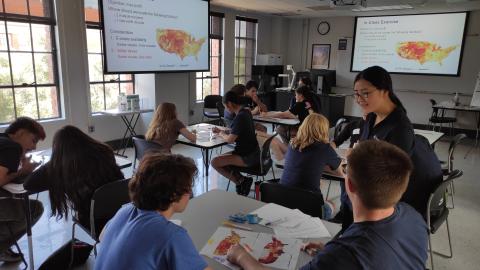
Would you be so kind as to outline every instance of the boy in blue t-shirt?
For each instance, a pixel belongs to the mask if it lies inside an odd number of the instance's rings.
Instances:
[[[412,162],[406,153],[398,147],[383,141],[370,140],[359,143],[352,151],[348,158],[348,166],[345,179],[346,191],[351,200],[354,216],[354,222],[340,237],[325,244],[319,243],[308,243],[302,248],[309,254],[317,253],[311,262],[301,267],[302,270],[319,269],[379,269],[425,269],[425,263],[427,259],[427,226],[419,213],[407,204],[398,202],[407,188],[409,176],[413,168]],[[230,262],[238,264],[245,270],[268,269],[261,265],[241,246],[237,245],[230,250],[227,257]]]
[[[197,169],[193,160],[179,155],[167,155],[159,153],[154,153],[144,157],[135,175],[129,184],[129,190],[132,203],[123,206],[106,226],[100,237],[101,241],[99,249],[99,255],[96,260],[95,269],[100,270],[114,269],[119,270],[140,269],[144,270],[165,269],[211,270],[196,249],[186,230],[169,221],[173,214],[183,212],[187,205],[190,198],[193,178],[197,173]]]

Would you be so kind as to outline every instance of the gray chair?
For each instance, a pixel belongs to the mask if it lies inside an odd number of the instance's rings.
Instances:
[[[275,177],[274,171],[272,166],[273,162],[271,158],[270,147],[272,141],[275,136],[277,136],[277,133],[275,133],[266,140],[260,150],[260,159],[259,157],[260,162],[256,166],[248,167],[242,167],[232,166],[232,170],[237,171],[241,173],[245,173],[248,175],[252,175],[256,176],[255,187],[255,197],[258,198],[259,196],[259,188],[258,177],[263,177],[261,182],[265,182],[265,175],[267,175],[269,170],[272,169],[273,180]],[[227,187],[227,191],[230,184],[229,180]]]
[[[446,164],[446,165],[447,166],[442,168],[444,175],[447,176],[454,170],[454,164],[453,166],[454,156],[455,150],[457,145],[461,143],[461,141],[467,138],[466,134],[460,133],[462,134],[457,134],[452,140],[450,143],[448,151],[448,156]],[[451,198],[451,202],[452,204],[451,209],[455,208],[454,207],[454,196],[455,190],[453,180],[450,185],[448,190],[448,194]]]
[[[454,180],[462,176],[463,172],[459,170],[453,170],[447,177],[444,181],[437,186],[431,194],[428,201],[427,206],[427,212],[426,212],[428,231],[428,237],[430,253],[431,266],[432,270],[434,269],[433,258],[433,253],[441,256],[447,258],[452,258],[453,254],[452,250],[451,239],[448,220],[449,210],[446,203],[447,189],[451,184]],[[434,234],[444,223],[446,224],[448,239],[450,254],[448,255],[442,254],[434,251],[431,242],[431,234]]]
[[[260,185],[260,198],[262,202],[269,203],[275,203],[291,209],[298,209],[304,213],[314,217],[322,218],[324,201],[321,193],[294,187],[290,187],[277,183],[265,182]]]
[[[116,213],[122,206],[130,201],[128,186],[130,179],[123,179],[109,183],[108,183],[96,189],[91,199],[90,206],[90,215],[89,219],[90,223],[88,228],[81,224],[78,218],[78,214],[73,216],[72,235],[72,243],[75,241],[75,229],[77,225],[88,234],[95,241],[94,248],[94,254],[97,255],[96,245],[99,243],[99,236],[104,226]],[[73,263],[74,249],[72,244],[70,265]]]
[[[132,138],[134,145],[135,155],[134,153],[133,167],[134,171],[136,167],[136,162],[138,158],[139,162],[143,157],[146,154],[151,151],[164,151],[164,148],[159,144],[153,141],[149,141],[145,139],[145,136],[141,135],[136,135],[138,136],[133,136]]]

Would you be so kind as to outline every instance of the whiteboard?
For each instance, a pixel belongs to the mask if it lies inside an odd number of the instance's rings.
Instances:
[[[473,106],[480,107],[480,72],[479,72],[474,90],[474,91],[471,102],[470,106]]]

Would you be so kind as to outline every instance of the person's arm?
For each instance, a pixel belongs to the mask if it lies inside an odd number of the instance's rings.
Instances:
[[[289,111],[287,110],[288,111],[278,112],[267,112],[260,114],[264,117],[277,118],[290,119],[294,119],[297,117]]]
[[[259,106],[257,106],[251,110],[251,114],[254,115],[256,115],[260,113],[260,111]]]
[[[220,131],[219,136],[228,143],[230,143],[228,144],[234,143],[238,136],[239,135],[232,134],[228,134],[224,131],[222,131],[224,130]]]
[[[31,173],[40,163],[34,162],[31,161],[31,157],[23,157],[22,156],[20,169],[16,172],[10,173],[8,173],[9,169],[5,167],[1,166],[0,167],[0,186],[2,186],[9,183],[14,179],[18,177],[25,176]]]
[[[413,153],[414,141],[414,132],[412,126],[400,125],[395,128],[391,130],[389,134],[385,139],[388,142],[400,148],[405,151],[409,156]]]
[[[184,127],[180,129],[180,134],[181,134],[185,137],[192,142],[195,142],[196,140],[196,134],[189,131],[187,128]]]
[[[242,269],[247,270],[266,270],[271,269],[264,266],[260,263],[241,246],[241,245],[238,244],[234,246],[228,251],[227,258],[227,260],[232,263],[240,266]]]

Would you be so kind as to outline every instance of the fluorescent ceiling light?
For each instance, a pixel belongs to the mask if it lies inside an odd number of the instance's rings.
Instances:
[[[394,5],[384,6],[366,7],[360,7],[353,9],[352,10],[352,11],[357,12],[376,11],[391,10],[412,9],[413,9],[413,6],[406,4],[404,5]]]

